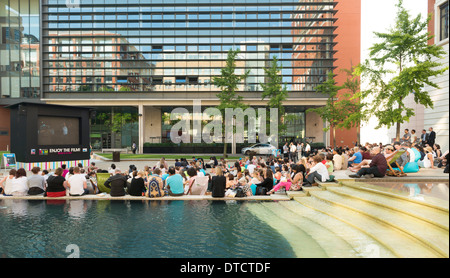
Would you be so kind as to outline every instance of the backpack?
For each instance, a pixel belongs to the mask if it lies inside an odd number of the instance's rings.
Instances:
[[[238,188],[237,186],[235,197],[246,197],[246,194],[244,192],[242,187],[240,185]]]
[[[164,194],[163,184],[161,179],[157,177],[150,177],[147,194],[148,197],[152,198],[159,197],[163,197],[165,193]]]

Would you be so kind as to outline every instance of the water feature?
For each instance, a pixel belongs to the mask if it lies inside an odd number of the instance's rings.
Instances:
[[[253,202],[219,201],[110,201],[72,200],[68,201],[24,200],[2,199],[0,203],[0,257],[43,258],[49,257],[58,258],[70,256],[76,249],[82,258],[136,257],[181,258],[224,258],[287,258],[297,256],[288,241],[273,228],[254,215],[248,208]]]

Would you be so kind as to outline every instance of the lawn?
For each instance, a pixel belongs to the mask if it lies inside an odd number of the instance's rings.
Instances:
[[[182,158],[191,159],[193,155],[175,154],[177,155],[171,154],[129,154],[121,153],[120,158],[121,160],[138,159],[161,159],[159,158],[163,157],[166,159],[174,159],[178,158],[178,159]],[[99,153],[97,154],[107,159],[112,159],[112,153]],[[196,158],[203,158],[203,160],[207,160],[209,161],[210,156],[208,155],[195,155]],[[236,155],[230,155],[227,159],[231,160],[236,159],[238,159],[242,156]],[[222,155],[215,155],[217,159],[223,158],[222,157]]]

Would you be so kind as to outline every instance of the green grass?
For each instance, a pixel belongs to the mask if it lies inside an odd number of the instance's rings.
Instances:
[[[174,159],[178,158],[178,159],[182,158],[191,159],[193,155],[187,154],[188,155],[183,154],[179,154],[175,155],[171,154],[129,154],[121,153],[120,158],[121,160],[138,159],[161,159],[159,158],[163,157],[166,159]],[[97,154],[107,159],[112,159],[112,153],[99,153]],[[196,158],[203,158],[204,161],[208,160],[209,162],[210,155],[195,155]],[[227,159],[238,159],[242,156],[234,155],[229,155]],[[223,157],[222,155],[215,155],[217,159],[219,159]]]

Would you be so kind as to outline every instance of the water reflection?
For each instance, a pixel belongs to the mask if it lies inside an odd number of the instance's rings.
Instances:
[[[242,202],[206,201],[157,201],[141,200],[137,201],[111,200],[94,201],[90,200],[74,200],[58,202],[0,199],[0,253],[10,257],[67,257],[65,250],[68,245],[74,244],[79,247],[81,257],[128,257],[132,258],[143,257],[173,258],[260,257],[294,257],[295,255],[289,243],[275,230],[257,218],[247,210],[247,204]],[[251,238],[258,238],[257,243]]]
[[[399,193],[408,193],[409,197],[417,199],[424,200],[424,196],[428,196],[449,201],[449,195],[450,197],[449,187],[449,183],[439,182],[423,182],[413,183],[391,182],[385,182],[381,183],[377,182],[371,182],[370,184],[387,188],[391,191]]]

